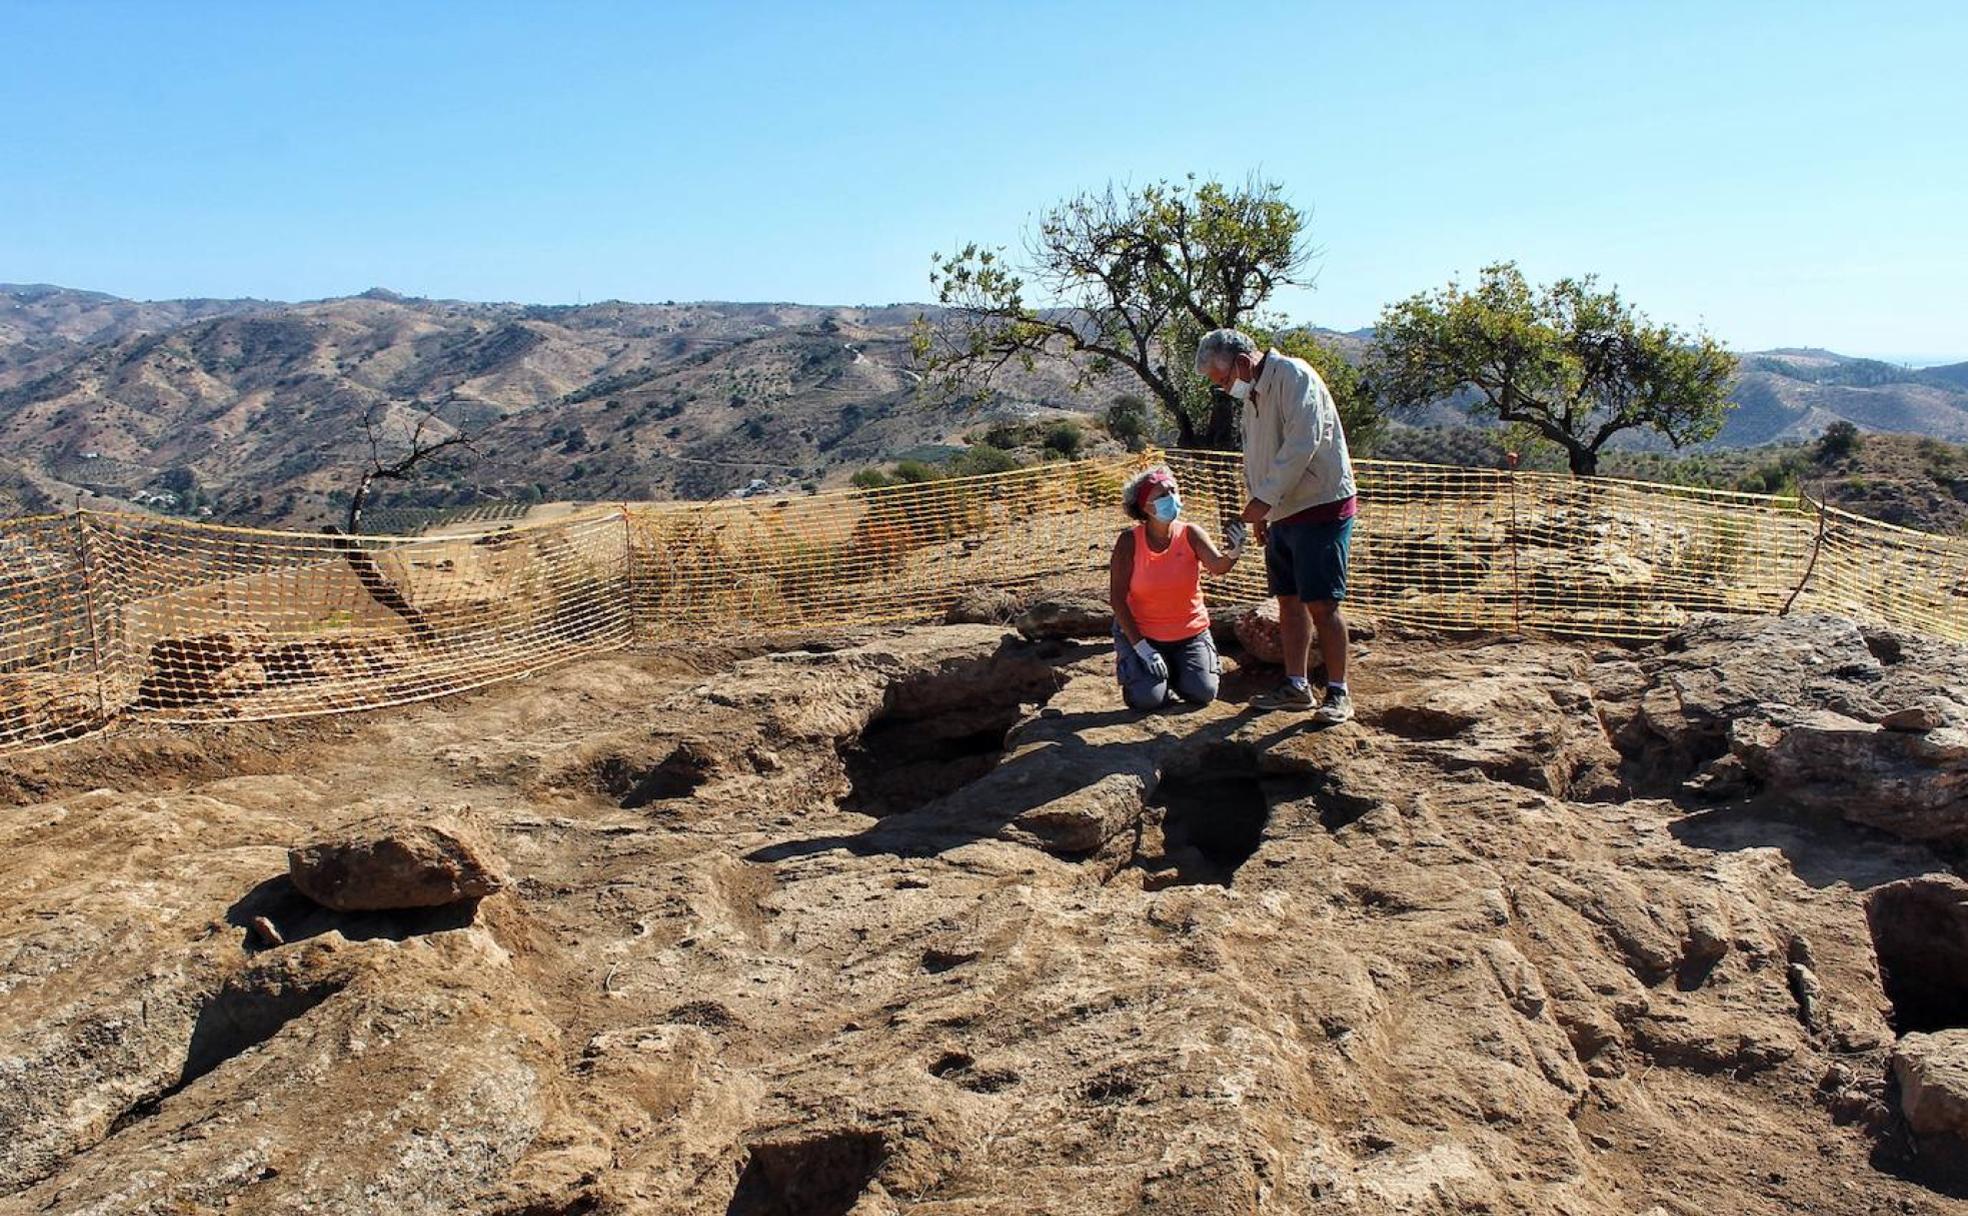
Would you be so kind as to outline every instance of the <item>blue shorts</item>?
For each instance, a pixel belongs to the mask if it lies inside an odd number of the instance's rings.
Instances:
[[[1264,552],[1269,592],[1276,596],[1294,596],[1305,602],[1342,601],[1346,595],[1352,518],[1334,522],[1299,522],[1269,526]]]

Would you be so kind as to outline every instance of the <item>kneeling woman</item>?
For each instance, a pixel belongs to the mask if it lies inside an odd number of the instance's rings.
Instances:
[[[1138,711],[1158,708],[1174,696],[1198,705],[1214,701],[1221,669],[1201,591],[1200,570],[1220,575],[1234,568],[1243,546],[1232,536],[1228,552],[1220,552],[1202,528],[1179,520],[1181,506],[1173,473],[1158,465],[1129,481],[1123,490],[1123,509],[1138,524],[1119,534],[1110,561],[1110,594],[1117,651],[1116,672],[1127,704]]]

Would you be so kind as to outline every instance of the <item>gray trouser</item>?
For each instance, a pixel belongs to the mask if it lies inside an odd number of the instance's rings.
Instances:
[[[1217,697],[1221,664],[1209,628],[1190,638],[1174,642],[1149,641],[1169,667],[1169,679],[1161,679],[1151,673],[1117,626],[1114,631],[1116,647],[1116,676],[1122,687],[1124,699],[1131,708],[1138,710],[1155,709],[1166,703],[1172,690],[1175,696],[1197,705],[1208,704]]]

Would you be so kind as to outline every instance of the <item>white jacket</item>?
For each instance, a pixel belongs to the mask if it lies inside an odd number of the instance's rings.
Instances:
[[[1316,371],[1304,360],[1283,355],[1274,349],[1267,352],[1262,371],[1242,411],[1244,479],[1250,496],[1269,505],[1268,519],[1280,519],[1306,509],[1355,495],[1356,485],[1343,429],[1332,394]]]

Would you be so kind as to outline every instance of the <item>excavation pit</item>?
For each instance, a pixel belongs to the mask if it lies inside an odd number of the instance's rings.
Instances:
[[[1902,880],[1876,888],[1867,897],[1866,912],[1885,992],[1893,1007],[1892,1023],[1899,1034],[1968,1027],[1968,883],[1944,876]]]
[[[1004,756],[1006,735],[1013,725],[1050,699],[1064,683],[1064,676],[1047,663],[1022,653],[1001,654],[990,659],[961,664],[890,686],[882,710],[858,735],[841,743],[838,750],[851,788],[839,803],[843,809],[881,818],[911,810],[948,795],[988,774]]]

